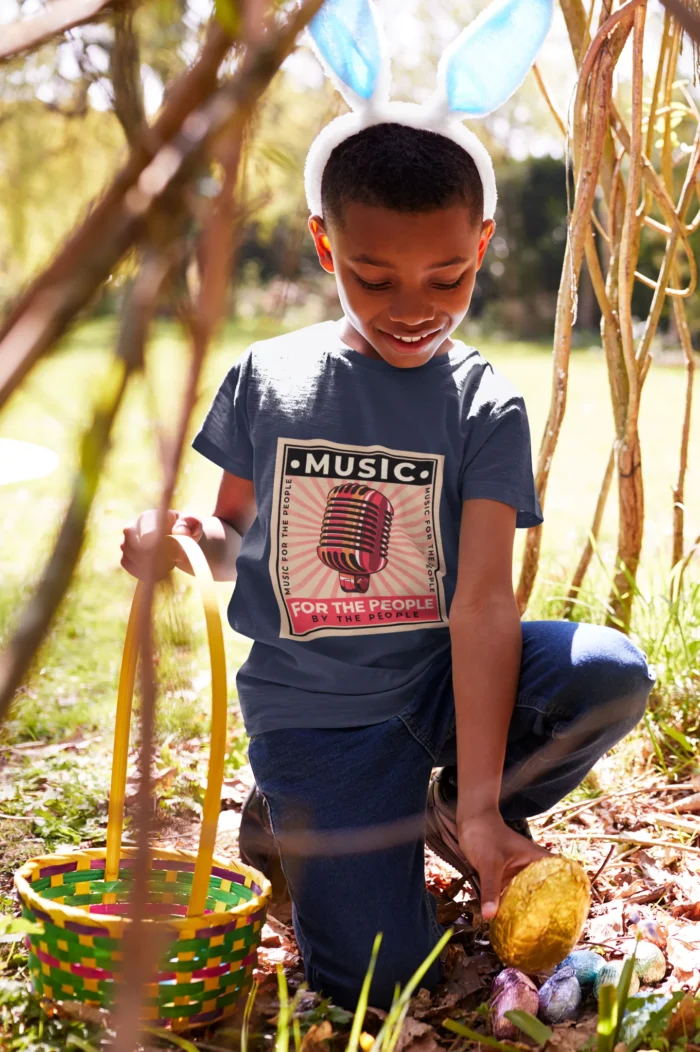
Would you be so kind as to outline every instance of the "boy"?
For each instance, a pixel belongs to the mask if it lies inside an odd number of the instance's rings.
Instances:
[[[598,758],[639,721],[653,682],[644,656],[620,632],[566,622],[521,623],[511,586],[514,530],[542,522],[532,474],[529,428],[521,396],[473,349],[451,338],[468,309],[477,273],[495,226],[484,218],[482,182],[471,156],[454,141],[428,130],[381,122],[348,138],[334,149],[322,175],[322,211],[309,223],[322,268],[335,276],[344,317],[255,345],[229,370],[193,446],[224,470],[213,516],[200,519],[171,512],[169,527],[198,539],[217,579],[238,579],[228,611],[233,628],[255,640],[249,658],[238,674],[238,690],[250,741],[250,761],[268,812],[293,903],[295,929],[310,985],[349,1009],[355,1006],[375,934],[384,932],[370,1000],[384,1008],[442,934],[425,888],[423,820],[432,768],[443,768],[429,787],[428,844],[476,882],[484,917],[494,917],[503,885],[521,868],[545,852],[530,840],[526,818],[549,808],[577,785]],[[153,537],[153,513],[146,513],[125,531],[123,566],[138,577]],[[242,842],[242,855],[260,861],[260,845]],[[434,965],[425,985],[439,979]]]

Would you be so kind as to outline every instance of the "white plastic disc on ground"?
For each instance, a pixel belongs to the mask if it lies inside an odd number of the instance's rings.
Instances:
[[[43,477],[51,473],[57,467],[59,458],[57,454],[45,447],[33,443],[7,438],[0,437],[0,485],[22,482]]]

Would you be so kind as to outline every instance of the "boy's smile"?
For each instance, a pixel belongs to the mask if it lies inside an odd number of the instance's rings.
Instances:
[[[383,359],[397,368],[414,368],[451,349],[450,336],[464,318],[469,306],[477,273],[496,224],[491,220],[475,224],[466,205],[459,203],[428,212],[408,213],[352,201],[345,204],[342,224],[336,221],[325,226],[320,216],[311,217],[310,226],[322,267],[335,275],[340,300],[346,318],[342,337],[352,348],[368,356]]]

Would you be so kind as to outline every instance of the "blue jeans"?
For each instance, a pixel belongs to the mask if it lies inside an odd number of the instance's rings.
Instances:
[[[266,799],[293,903],[293,920],[310,987],[351,1010],[355,1006],[377,931],[384,933],[369,1003],[388,1008],[396,982],[405,983],[443,933],[436,919],[434,899],[425,890],[422,824],[431,769],[455,762],[455,719],[449,655],[438,658],[429,678],[398,716],[378,724],[358,728],[279,730],[255,735],[248,750],[256,782]],[[523,650],[517,699],[509,730],[500,808],[505,819],[528,817],[546,811],[580,783],[593,764],[641,720],[654,679],[644,655],[622,634],[609,628],[566,622],[522,622]],[[436,964],[423,981],[430,988],[440,979]]]

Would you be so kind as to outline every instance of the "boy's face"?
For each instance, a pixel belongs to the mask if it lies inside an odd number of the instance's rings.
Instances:
[[[345,339],[355,349],[399,368],[415,368],[451,348],[450,336],[463,319],[469,307],[477,273],[496,224],[491,219],[475,225],[463,203],[428,212],[409,214],[350,201],[345,207],[342,223],[325,224],[319,216],[312,217],[309,224],[323,269],[335,275],[339,296],[347,321]]]

